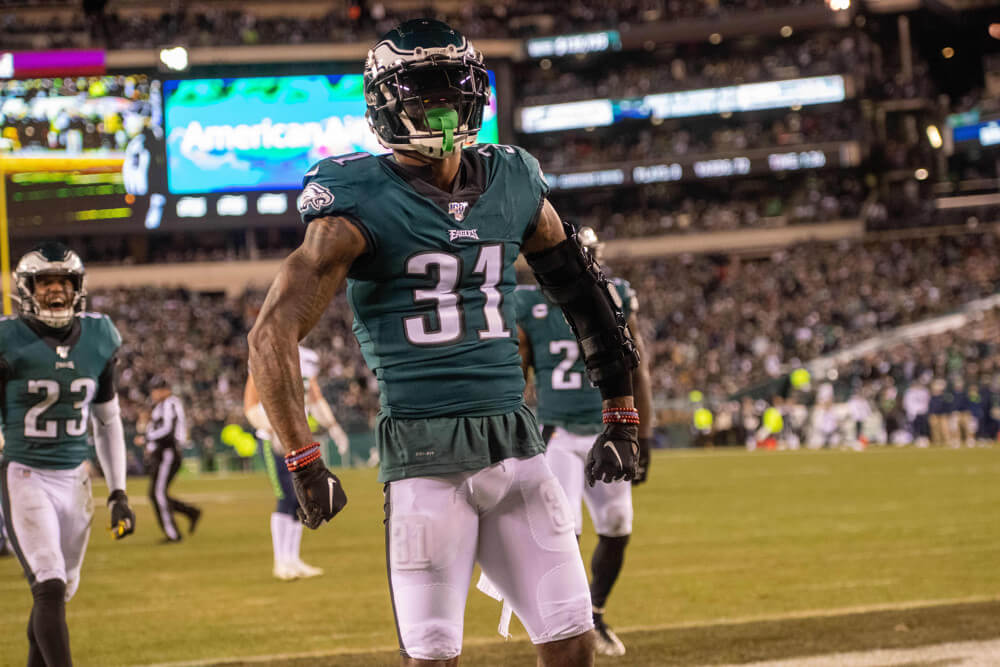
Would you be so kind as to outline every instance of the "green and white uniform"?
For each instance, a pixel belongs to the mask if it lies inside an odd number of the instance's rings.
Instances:
[[[368,253],[356,261],[348,276],[348,297],[355,316],[354,331],[381,391],[381,408],[375,431],[381,459],[380,481],[386,482],[386,533],[390,586],[402,652],[414,658],[446,660],[460,653],[465,601],[474,565],[477,561],[525,626],[534,643],[550,642],[576,636],[592,627],[589,592],[565,497],[543,458],[544,447],[533,414],[524,405],[513,296],[516,285],[514,265],[524,240],[532,235],[548,189],[535,159],[518,147],[496,145],[466,146],[452,192],[441,191],[429,182],[429,173],[397,164],[391,156],[350,155],[322,161],[307,173],[298,207],[306,223],[321,216],[342,216],[354,222],[367,239]]]
[[[307,173],[299,206],[305,222],[321,216],[343,216],[355,222],[366,237],[370,251],[351,268],[347,295],[355,316],[354,332],[379,385],[381,408],[375,431],[381,459],[380,482],[415,476],[477,470],[506,458],[530,456],[544,451],[529,411],[523,407],[523,378],[520,372],[512,294],[516,285],[514,265],[524,239],[532,233],[547,186],[533,157],[516,147],[485,145],[463,150],[463,171],[455,192],[441,192],[389,157],[358,154],[324,160]]]
[[[114,356],[122,342],[117,330],[105,314],[81,313],[75,316],[70,335],[60,342],[39,333],[18,317],[0,318],[0,383],[2,387],[3,433],[6,442],[0,472],[3,506],[11,542],[31,582],[59,578],[67,583],[67,600],[76,590],[93,512],[89,474],[90,449],[87,436],[91,403],[104,403],[114,398]]]
[[[586,502],[597,534],[615,537],[631,534],[632,522],[631,483],[622,481],[591,486],[585,484],[584,469],[587,454],[602,429],[602,401],[599,390],[593,387],[587,379],[585,365],[576,339],[562,312],[547,301],[537,286],[519,286],[514,296],[518,324],[530,341],[538,400],[537,412],[547,444],[546,459],[565,490],[574,513],[575,530],[578,535],[582,533],[582,502]],[[627,281],[614,277],[612,281],[626,320],[638,309],[635,293]]]

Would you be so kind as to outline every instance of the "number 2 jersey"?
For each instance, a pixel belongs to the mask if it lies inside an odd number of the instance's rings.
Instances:
[[[461,167],[452,192],[441,191],[423,179],[419,169],[398,164],[390,155],[374,156],[364,153],[323,160],[307,173],[298,207],[305,223],[323,216],[341,216],[353,221],[367,238],[368,253],[354,262],[348,277],[348,299],[354,314],[354,331],[368,365],[378,379],[382,414],[395,418],[470,417],[506,414],[521,407],[524,384],[518,351],[513,295],[516,284],[514,265],[524,239],[532,235],[548,188],[536,160],[520,148],[498,145],[477,145],[463,149]]]
[[[89,457],[90,448],[88,443],[89,409],[92,402],[106,402],[115,396],[113,358],[121,344],[120,334],[106,315],[94,313],[81,313],[75,316],[71,332],[62,342],[45,336],[19,317],[0,318],[0,402],[5,442],[4,458],[37,468],[52,469],[73,469]]]
[[[538,402],[537,414],[540,424],[562,427],[580,435],[597,433],[602,430],[602,401],[599,390],[591,385],[586,375],[585,365],[576,339],[561,310],[549,303],[537,286],[519,286],[514,295],[518,325],[529,338],[535,372]],[[634,291],[626,280],[612,277],[611,283],[619,300],[626,320],[637,310],[637,300]]]

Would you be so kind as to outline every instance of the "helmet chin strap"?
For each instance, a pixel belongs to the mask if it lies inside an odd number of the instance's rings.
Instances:
[[[453,150],[454,146],[454,132],[458,127],[458,115],[456,110],[448,107],[442,107],[429,110],[425,112],[428,127],[433,130],[443,131],[442,151],[447,154]]]

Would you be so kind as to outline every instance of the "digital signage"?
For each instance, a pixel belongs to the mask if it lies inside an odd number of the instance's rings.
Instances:
[[[79,228],[82,223],[94,228],[110,222],[132,222],[140,226],[158,226],[163,202],[157,182],[163,172],[162,123],[160,82],[142,75],[113,75],[92,77],[63,77],[0,81],[0,153],[7,182],[8,217],[13,233],[59,228]]]
[[[176,196],[232,192],[299,190],[303,174],[315,163],[325,158],[357,152],[386,153],[366,121],[362,74],[331,75],[173,80],[164,83],[164,97],[169,191]],[[481,144],[498,142],[495,84],[492,71],[490,77],[493,93],[479,137]]]
[[[763,149],[751,151],[744,155],[714,156],[701,159],[690,157],[679,157],[670,162],[624,163],[619,166],[591,171],[550,171],[543,175],[553,190],[568,190],[633,184],[638,185],[667,182],[700,180],[827,168],[847,168],[858,166],[860,155],[855,142],[845,142],[836,145],[827,144],[798,151],[773,152]]]
[[[846,98],[847,88],[845,78],[839,75],[834,75],[657,94],[627,99],[598,99],[548,105],[527,106],[521,109],[519,115],[519,129],[526,133],[536,133],[607,126],[630,119],[668,119],[722,113],[740,112],[841,102]]]

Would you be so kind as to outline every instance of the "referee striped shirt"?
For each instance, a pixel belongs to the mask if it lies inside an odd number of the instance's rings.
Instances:
[[[181,446],[187,439],[187,429],[184,409],[178,397],[171,395],[155,405],[152,411],[150,422],[146,430],[147,449],[158,449]]]

